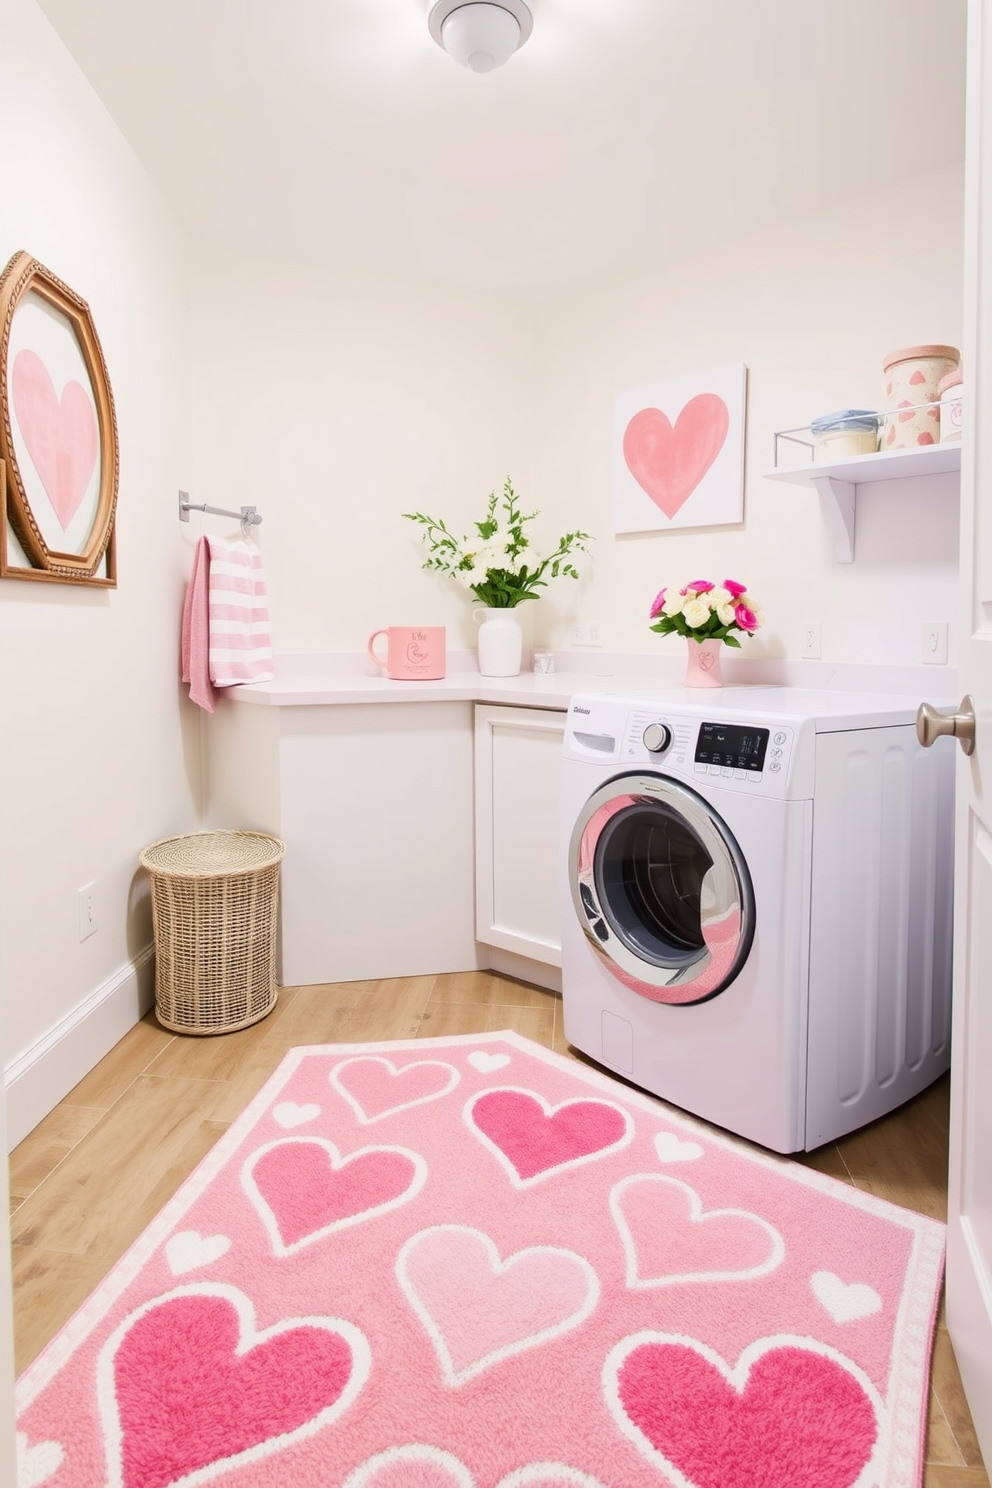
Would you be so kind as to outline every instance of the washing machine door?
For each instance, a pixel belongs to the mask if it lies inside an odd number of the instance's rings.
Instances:
[[[699,793],[663,775],[632,773],[613,778],[590,796],[574,827],[569,848],[569,879],[575,910],[587,938],[612,975],[632,990],[656,1002],[693,1004],[718,995],[732,983],[748,956],[754,934],[755,914],[752,884],[744,857],[729,827]]]

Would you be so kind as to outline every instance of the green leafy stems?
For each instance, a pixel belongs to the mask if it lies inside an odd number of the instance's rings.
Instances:
[[[401,514],[422,527],[422,540],[431,550],[423,568],[450,574],[484,605],[493,608],[511,608],[528,599],[539,598],[538,590],[546,587],[549,579],[580,576],[569,555],[587,552],[586,544],[592,540],[589,534],[580,530],[564,533],[553,553],[542,558],[530,553],[530,541],[524,529],[540,512],[522,512],[509,475],[505,480],[501,497],[491,491],[484,520],[475,524],[476,534],[456,539],[442,520],[416,511]]]

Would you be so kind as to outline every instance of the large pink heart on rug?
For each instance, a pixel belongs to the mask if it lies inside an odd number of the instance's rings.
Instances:
[[[209,1293],[184,1292],[153,1302],[127,1326],[109,1362],[113,1403],[101,1400],[109,1422],[108,1439],[119,1447],[121,1488],[165,1488],[199,1471],[256,1460],[330,1423],[351,1403],[368,1373],[367,1344],[358,1330],[335,1319],[292,1319],[257,1335],[252,1330],[251,1308],[243,1294],[218,1287]]]
[[[759,1215],[733,1207],[704,1211],[699,1195],[687,1183],[661,1175],[642,1174],[623,1179],[610,1193],[610,1208],[626,1254],[628,1286],[639,1289],[698,1281],[738,1281],[766,1274],[780,1265],[786,1251],[781,1236],[773,1226]]]
[[[446,1094],[459,1083],[460,1073],[455,1067],[445,1062],[422,1060],[398,1065],[386,1057],[373,1056],[349,1059],[335,1066],[330,1075],[330,1083],[344,1097],[363,1123],[368,1123],[402,1110],[438,1099]]]
[[[365,1148],[342,1159],[333,1144],[321,1138],[289,1138],[261,1148],[246,1162],[243,1173],[244,1186],[271,1236],[275,1253],[284,1255],[331,1232],[383,1213],[414,1197],[426,1179],[426,1164],[416,1153],[393,1147]]]
[[[666,414],[657,408],[644,408],[632,417],[625,429],[622,443],[624,459],[635,480],[666,516],[673,518],[710,468],[723,446],[729,429],[729,412],[723,399],[712,393],[703,393],[691,399],[680,412],[673,427]]]
[[[405,1243],[396,1261],[396,1275],[407,1297],[431,1338],[448,1384],[459,1385],[495,1363],[557,1337],[581,1323],[595,1306],[600,1290],[596,1273],[585,1258],[568,1250],[545,1246],[527,1248],[502,1259],[493,1240],[483,1232],[467,1226],[449,1225],[422,1230]]]
[[[734,1372],[708,1351],[684,1341],[654,1341],[651,1335],[640,1335],[619,1345],[608,1362],[608,1394],[621,1426],[653,1462],[674,1469],[695,1488],[851,1488],[870,1459],[878,1432],[875,1407],[862,1386],[849,1370],[824,1353],[797,1345],[752,1347]]]
[[[511,1178],[526,1185],[551,1172],[600,1155],[626,1144],[633,1132],[629,1118],[621,1108],[607,1102],[590,1099],[569,1100],[553,1107],[542,1097],[526,1090],[502,1088],[481,1093],[466,1109],[467,1118],[508,1169]]]
[[[85,494],[95,466],[98,448],[97,423],[90,396],[79,382],[68,380],[59,399],[46,365],[34,351],[21,350],[14,359],[12,370],[13,405],[19,427],[29,454],[63,531],[67,529]]]

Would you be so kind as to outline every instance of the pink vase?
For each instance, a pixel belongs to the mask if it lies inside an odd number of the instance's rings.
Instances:
[[[723,683],[721,666],[723,642],[715,639],[708,639],[697,641],[687,637],[687,666],[684,686],[693,688],[722,687]]]

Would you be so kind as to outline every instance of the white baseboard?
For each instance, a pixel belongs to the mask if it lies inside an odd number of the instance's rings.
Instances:
[[[489,969],[560,994],[562,985],[560,968],[522,955],[489,945],[480,945],[479,950],[484,953]]]
[[[154,947],[150,945],[86,998],[43,1037],[4,1069],[8,1150],[12,1150],[100,1060],[150,1008],[154,1001]]]

